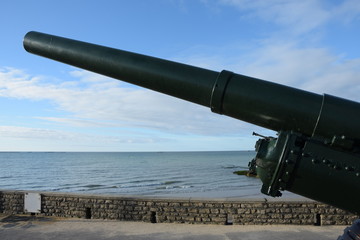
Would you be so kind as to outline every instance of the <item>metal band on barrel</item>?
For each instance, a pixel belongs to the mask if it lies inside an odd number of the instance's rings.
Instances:
[[[212,90],[211,100],[210,105],[211,111],[215,113],[222,114],[223,112],[223,101],[227,85],[233,74],[233,72],[225,70],[224,70],[222,71],[221,71],[217,78]]]

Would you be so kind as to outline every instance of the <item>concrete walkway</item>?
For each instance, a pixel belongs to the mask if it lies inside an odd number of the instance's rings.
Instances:
[[[5,240],[48,239],[59,240],[72,239],[83,240],[116,239],[138,240],[153,239],[166,239],[175,240],[179,239],[200,240],[256,240],[261,239],[278,240],[282,239],[301,240],[336,240],[339,235],[342,235],[343,231],[346,226],[307,226],[285,225],[246,226],[240,225],[224,226],[226,225],[200,225],[178,224],[156,224],[137,222],[128,222],[101,220],[72,219],[22,215],[8,216],[0,215],[0,239]]]

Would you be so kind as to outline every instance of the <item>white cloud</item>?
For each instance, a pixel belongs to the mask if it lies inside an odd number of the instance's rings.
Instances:
[[[85,71],[72,68],[67,79],[56,80],[43,76],[32,76],[23,71],[12,68],[0,68],[0,97],[30,100],[36,106],[36,101],[50,101],[61,115],[32,116],[47,123],[44,128],[30,128],[6,126],[0,131],[3,137],[23,139],[30,136],[34,139],[64,139],[72,143],[83,142],[88,145],[95,146],[92,142],[96,139],[109,145],[116,144],[137,144],[146,143],[150,146],[181,139],[185,142],[193,139],[204,141],[213,137],[236,141],[241,136],[250,135],[253,129],[266,135],[266,131],[237,120],[214,114],[207,108],[144,89],[131,86],[125,83]],[[248,38],[234,40],[230,46],[222,46],[215,50],[213,46],[201,46],[199,50],[192,46],[175,60],[206,68],[219,70],[223,68],[246,75],[272,81],[318,93],[327,93],[354,100],[359,101],[360,81],[360,58],[347,59],[322,45],[320,36],[331,23],[348,24],[360,17],[360,1],[356,0],[341,1],[334,3],[314,0],[294,1],[272,0],[267,1],[255,0],[218,0],[221,4],[236,7],[239,11],[239,18],[261,20],[265,23],[271,25],[271,31],[264,33],[261,39],[253,39],[244,47],[240,41],[248,41]],[[91,134],[73,133],[74,128],[85,129],[100,129],[104,134]],[[72,128],[72,130],[51,130],[52,125]],[[233,31],[242,31],[235,26]],[[211,2],[203,0],[207,5]],[[138,129],[133,132],[128,132],[134,129]]]
[[[137,150],[140,145],[149,145],[160,144],[166,142],[170,142],[173,140],[162,137],[152,137],[136,132],[129,131],[124,134],[116,136],[111,136],[105,135],[81,133],[72,131],[57,130],[46,128],[38,128],[15,126],[0,126],[0,151],[71,151],[114,151],[115,149],[119,151],[128,150],[131,145],[133,146],[133,150]]]
[[[244,58],[253,60],[249,63],[241,62],[242,66],[233,66],[236,68],[241,68],[248,75],[272,81],[313,92],[320,94],[327,93],[359,101],[360,98],[357,92],[360,87],[360,58],[356,59],[347,60],[333,54],[324,48],[300,48],[294,44],[280,44],[273,43],[255,51]]]
[[[239,17],[252,19],[257,22],[261,19],[271,26],[267,32],[263,33],[261,39],[251,39],[251,43],[245,43],[240,39],[238,43],[233,43],[232,47],[231,54],[208,54],[214,51],[209,47],[202,56],[196,55],[190,55],[182,60],[188,63],[204,66],[211,69],[219,69],[219,66],[238,73],[306,90],[320,94],[326,93],[357,101],[360,100],[359,92],[360,88],[360,58],[348,59],[344,57],[348,48],[344,45],[340,53],[330,48],[332,43],[325,45],[322,41],[324,37],[332,38],[325,34],[333,24],[347,24],[360,20],[360,1],[354,0],[331,2],[316,0],[293,1],[275,0],[264,1],[260,0],[219,0],[218,2],[224,6],[233,6],[239,9]],[[237,30],[235,24],[234,29],[241,32],[241,24]],[[324,34],[317,33],[324,32]]]
[[[274,23],[286,29],[287,34],[291,33],[297,35],[311,32],[315,30],[334,20],[346,23],[359,18],[360,14],[360,2],[356,0],[349,0],[333,2],[318,0],[286,1],[288,0],[269,0],[265,1],[261,0],[219,0],[220,3],[237,7],[242,13],[242,17],[263,19],[264,21]]]
[[[337,18],[335,19],[342,22],[345,24],[347,24],[351,22],[356,20],[360,20],[360,1],[356,0],[346,0],[348,1],[343,1],[341,5],[336,6],[336,8],[334,8],[333,15],[334,18]]]
[[[321,94],[326,93],[353,100],[360,101],[360,97],[358,93],[360,89],[360,58],[350,59],[346,59],[342,55],[338,55],[325,48],[300,46],[296,41],[289,40],[287,41],[270,40],[262,42],[263,44],[247,52],[236,52],[231,56],[217,56],[211,55],[207,57],[205,53],[202,57],[196,56],[194,60],[190,54],[187,58],[181,58],[180,61],[196,65],[200,63],[210,69],[218,69],[220,66],[226,69],[234,72],[301,89]]]
[[[87,127],[91,126],[102,127],[122,127],[152,129],[181,134],[200,134],[204,135],[223,134],[231,134],[239,131],[246,126],[242,122],[222,116],[211,113],[210,109],[206,108],[171,97],[141,88],[130,87],[115,80],[105,78],[95,74],[80,70],[72,71],[71,76],[82,79],[77,84],[73,83],[69,85],[62,83],[50,82],[43,78],[38,78],[30,76],[24,72],[14,69],[2,69],[0,72],[0,96],[4,97],[24,99],[39,101],[44,100],[53,102],[58,110],[69,113],[69,117],[59,117],[49,116],[41,117],[41,119],[78,127]]]
[[[69,134],[64,134],[60,132],[52,130],[39,128],[33,128],[17,126],[0,126],[0,134],[1,138],[8,138],[27,139],[31,139],[29,138],[38,139],[58,139],[71,138],[73,137]]]

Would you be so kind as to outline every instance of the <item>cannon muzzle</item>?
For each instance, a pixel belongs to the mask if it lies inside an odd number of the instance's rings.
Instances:
[[[266,81],[234,73],[226,70],[219,72],[121,50],[36,32],[28,32],[24,39],[24,47],[28,52],[134,84],[208,107],[215,113],[222,114],[279,132],[278,138],[264,138],[259,140],[256,147],[258,153],[253,161],[256,166],[256,170],[264,184],[261,191],[267,195],[280,196],[282,190],[286,190],[345,209],[355,213],[360,213],[360,143],[360,104],[355,102],[329,95],[321,95]]]

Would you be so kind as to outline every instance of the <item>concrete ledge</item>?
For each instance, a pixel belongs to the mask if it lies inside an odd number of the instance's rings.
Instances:
[[[233,198],[229,199],[179,198],[173,198],[138,196],[95,195],[51,192],[31,192],[41,194],[41,212],[37,214],[43,216],[68,217],[100,219],[109,219],[125,221],[139,221],[157,223],[180,223],[223,224],[259,225],[270,224],[325,225],[350,225],[356,218],[356,216],[337,208],[332,207],[325,204],[307,199],[284,199],[280,198],[274,199],[270,198],[248,199],[241,198],[237,199]],[[24,195],[30,191],[0,191],[0,213],[13,214],[24,214]]]

